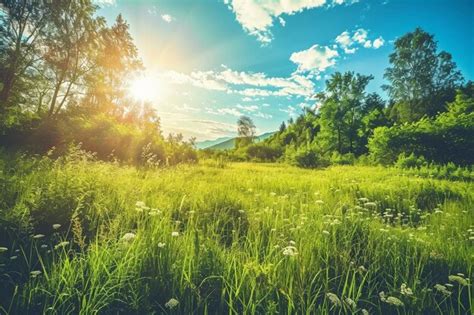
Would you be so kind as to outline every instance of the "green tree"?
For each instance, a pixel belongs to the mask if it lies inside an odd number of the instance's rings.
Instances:
[[[452,100],[456,90],[462,82],[462,75],[457,69],[450,54],[443,51],[437,53],[437,43],[432,35],[418,28],[414,32],[410,32],[395,41],[395,50],[389,57],[391,67],[386,69],[384,76],[391,84],[383,86],[387,91],[394,104],[390,113],[397,121],[404,122],[415,121],[426,115],[433,116],[440,112],[444,111],[446,102]]]
[[[255,129],[256,129],[255,125],[253,121],[250,117],[246,116],[241,116],[237,121],[237,128],[238,136],[235,144],[237,149],[238,148],[243,147],[248,145],[252,143],[254,141],[255,135]]]
[[[316,96],[321,100],[322,104],[320,111],[321,118],[321,131],[319,135],[323,151],[336,151],[341,154],[349,152],[356,153],[360,150],[359,138],[358,131],[361,125],[365,95],[365,89],[368,83],[374,77],[357,74],[350,72],[343,73],[337,72],[326,82],[326,91]]]

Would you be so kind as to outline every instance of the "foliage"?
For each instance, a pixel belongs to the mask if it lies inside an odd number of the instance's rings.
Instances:
[[[437,52],[437,43],[432,35],[418,28],[414,31],[406,34],[395,41],[395,50],[390,56],[391,67],[387,68],[384,76],[391,83],[385,87],[394,103],[390,113],[399,122],[412,122],[420,119],[426,115],[430,117],[446,110],[446,102],[453,100],[455,89],[459,87],[462,81],[462,76],[452,59],[451,55],[445,51]]]

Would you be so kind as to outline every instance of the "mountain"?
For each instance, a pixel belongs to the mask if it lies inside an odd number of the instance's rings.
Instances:
[[[207,140],[199,142],[197,142],[195,146],[196,146],[197,149],[203,149],[208,148],[210,147],[226,141],[232,139],[232,137],[221,137],[214,140]]]
[[[237,138],[233,137],[235,138],[230,138],[226,140],[208,147],[207,148],[207,149],[216,150],[224,150],[233,149],[235,146],[235,139]],[[260,142],[268,138],[274,134],[276,132],[268,132],[258,136],[255,138],[255,142]]]

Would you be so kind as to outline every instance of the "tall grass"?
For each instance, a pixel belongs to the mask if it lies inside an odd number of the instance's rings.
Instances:
[[[339,166],[321,170],[304,170],[276,164],[211,164],[147,170],[96,161],[79,151],[59,159],[4,156],[0,161],[0,212],[0,298],[1,312],[15,314],[141,314],[146,313],[191,314],[312,314],[316,313],[355,314],[467,314],[474,311],[472,280],[474,253],[473,183],[414,177],[401,170],[376,167]]]

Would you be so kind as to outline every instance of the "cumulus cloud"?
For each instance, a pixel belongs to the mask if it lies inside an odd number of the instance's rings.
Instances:
[[[379,37],[373,41],[373,48],[377,49],[384,45],[385,42],[383,38],[381,37]]]
[[[333,0],[331,4],[324,0],[300,0],[296,1],[284,0],[225,0],[224,3],[227,4],[228,8],[234,12],[237,21],[247,33],[256,37],[263,44],[267,44],[272,41],[273,37],[271,30],[274,20],[278,18],[278,21],[284,26],[280,17],[282,14],[292,15],[305,10],[312,9],[324,6],[339,5],[346,3],[350,4],[358,1],[350,0]]]
[[[297,72],[302,73],[308,72],[313,73],[318,73],[324,71],[328,68],[332,66],[336,63],[336,59],[339,55],[337,51],[327,46],[320,46],[316,44],[307,49],[302,51],[292,53],[289,60],[298,65]]]
[[[368,31],[364,29],[360,28],[351,33],[347,31],[342,32],[341,34],[336,37],[335,41],[343,51],[347,54],[352,54],[356,52],[357,46],[361,46],[365,48],[370,48],[377,49],[384,45],[384,40],[381,36],[373,40],[369,39]]]

